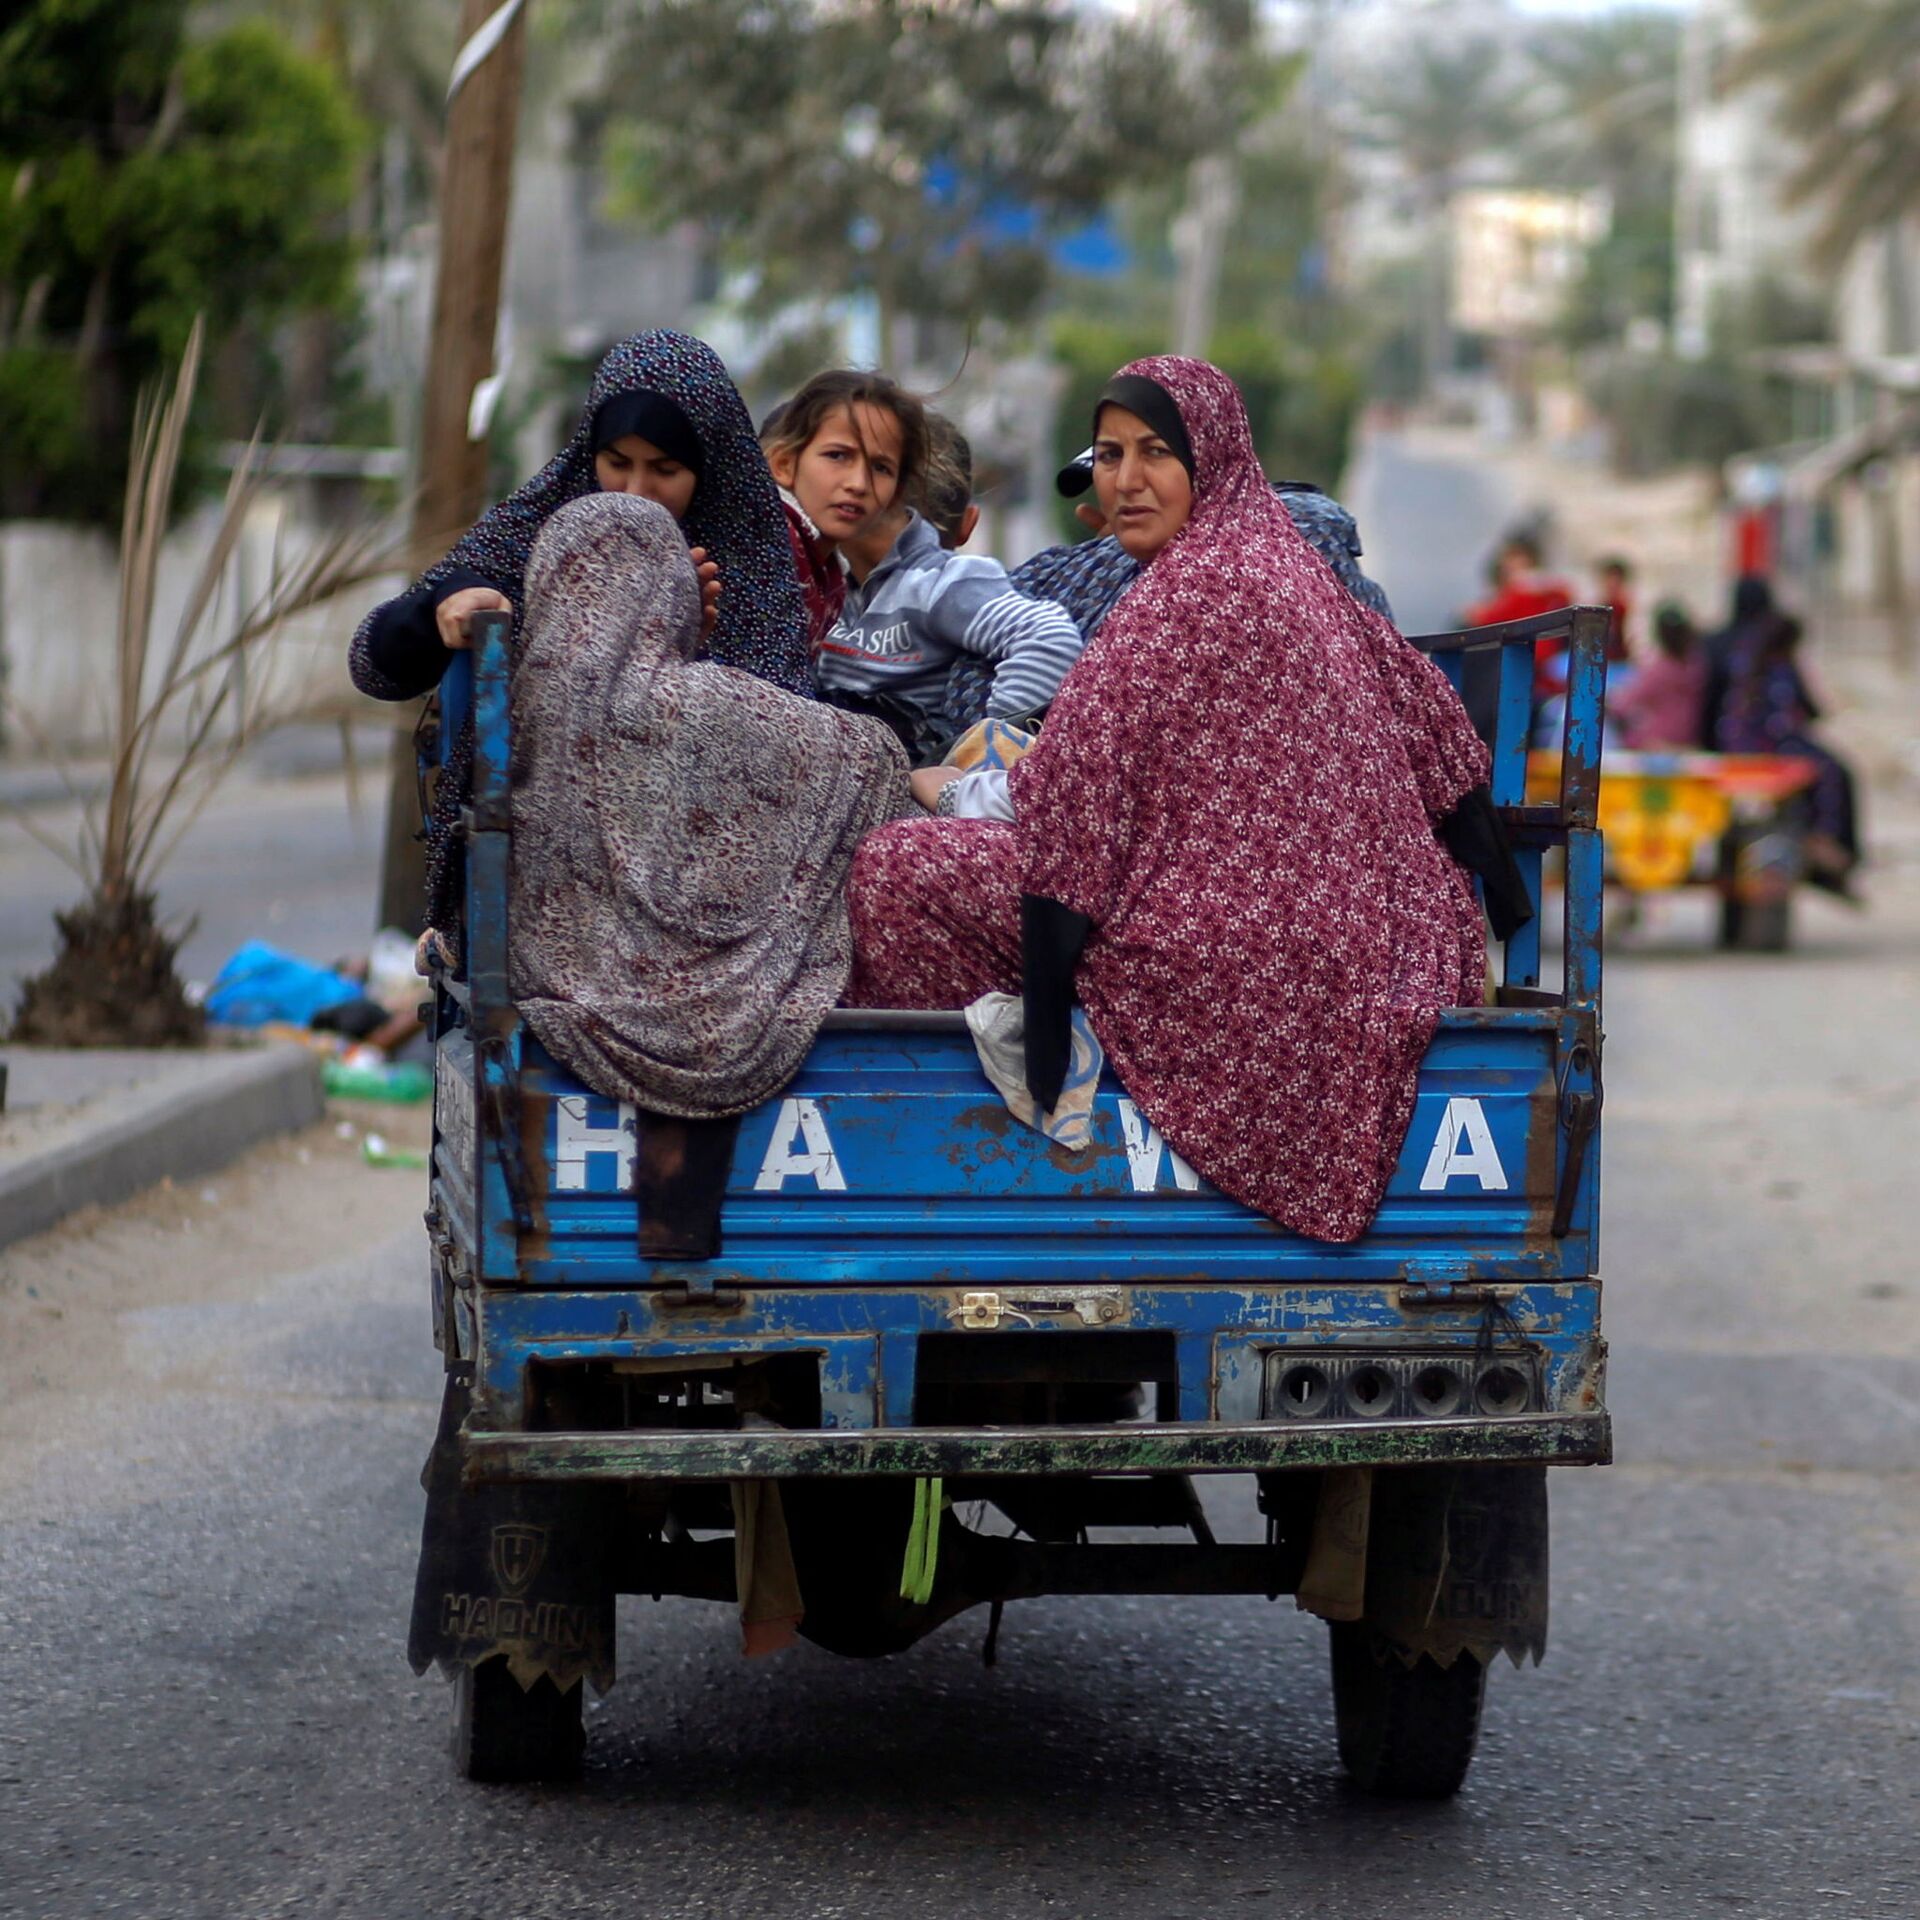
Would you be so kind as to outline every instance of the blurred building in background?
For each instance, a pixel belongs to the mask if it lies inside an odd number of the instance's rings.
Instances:
[[[1681,47],[1675,214],[1674,345],[1683,357],[1698,359],[1708,353],[1724,314],[1771,280],[1811,291],[1815,284],[1806,256],[1814,222],[1810,209],[1791,206],[1785,188],[1797,151],[1778,129],[1771,90],[1763,84],[1732,85],[1732,69],[1746,25],[1740,0],[1694,0],[1684,19]]]
[[[1556,327],[1583,274],[1590,248],[1607,233],[1611,210],[1606,195],[1525,189],[1471,189],[1458,193],[1451,202],[1453,324],[1461,330],[1505,339],[1538,337]]]

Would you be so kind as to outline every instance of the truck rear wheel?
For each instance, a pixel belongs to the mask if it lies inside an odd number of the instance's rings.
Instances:
[[[545,1674],[525,1690],[511,1674],[505,1656],[494,1655],[474,1665],[459,1667],[453,1682],[453,1754],[457,1767],[467,1779],[496,1783],[572,1780],[581,1772],[585,1740],[582,1716],[584,1682],[578,1681],[564,1693]]]
[[[1372,1629],[1363,1621],[1331,1624],[1331,1668],[1338,1746],[1344,1768],[1360,1789],[1385,1797],[1438,1799],[1452,1796],[1465,1780],[1476,1746],[1486,1679],[1485,1665],[1464,1652],[1446,1669],[1424,1654],[1410,1667],[1383,1649]]]

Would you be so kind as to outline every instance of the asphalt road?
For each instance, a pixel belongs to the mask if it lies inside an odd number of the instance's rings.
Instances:
[[[1777,959],[1715,957],[1694,908],[1680,904],[1614,953],[1609,974],[1604,1258],[1621,1465],[1555,1476],[1553,1645],[1543,1668],[1494,1674],[1480,1759],[1460,1799],[1439,1807],[1370,1804],[1339,1779],[1320,1626],[1281,1601],[1057,1600],[1009,1608],[997,1669],[980,1666],[980,1619],[967,1617],[896,1660],[851,1664],[806,1647],[745,1666],[726,1610],[690,1602],[623,1602],[620,1686],[590,1709],[587,1778],[570,1791],[470,1787],[446,1763],[444,1685],[405,1666],[406,1613],[438,1374],[427,1336],[417,1175],[367,1170],[331,1126],[267,1149],[197,1190],[160,1192],[0,1255],[0,1915],[79,1917],[449,1916],[1106,1917],[1123,1920],[1266,1913],[1446,1919],[1920,1915],[1920,1295],[1910,1228],[1920,1155],[1920,838],[1882,810],[1895,861],[1876,875],[1871,915],[1808,908],[1801,950]],[[275,821],[206,858],[228,902],[301,896]],[[322,875],[352,866],[313,808],[292,807]],[[1245,1494],[1228,1482],[1212,1492],[1223,1529],[1248,1524]],[[405,1137],[419,1115],[347,1114]]]

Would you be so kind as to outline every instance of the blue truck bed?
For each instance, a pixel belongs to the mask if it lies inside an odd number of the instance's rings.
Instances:
[[[1171,1151],[1110,1072],[1100,1087],[1092,1147],[1072,1156],[1013,1119],[983,1076],[959,1014],[835,1013],[792,1085],[744,1120],[723,1207],[721,1257],[698,1263],[644,1260],[636,1249],[632,1113],[575,1082],[518,1026],[505,990],[507,818],[505,650],[481,650],[474,696],[479,752],[468,838],[470,983],[450,984],[439,1043],[433,1183],[437,1328],[448,1360],[474,1366],[466,1468],[473,1478],[615,1478],[949,1471],[1229,1469],[1334,1462],[1607,1458],[1597,1267],[1600,850],[1593,815],[1599,722],[1599,620],[1590,610],[1424,641],[1454,673],[1472,649],[1499,655],[1494,785],[1537,899],[1544,853],[1565,850],[1562,981],[1543,991],[1539,919],[1508,944],[1498,1005],[1447,1014],[1422,1069],[1417,1107],[1385,1201],[1369,1231],[1351,1246],[1306,1240],[1211,1190]],[[929,1425],[921,1355],[960,1335],[1127,1335],[1155,1416],[1120,1433],[1053,1423],[1025,1434]],[[709,1368],[779,1357],[809,1373],[806,1426],[748,1432],[679,1421],[568,1434],[548,1430],[541,1396],[570,1369],[683,1359]],[[1526,700],[1535,638],[1558,620],[1571,639],[1573,687],[1560,803],[1523,806]],[[458,724],[465,689],[448,688],[449,724]]]

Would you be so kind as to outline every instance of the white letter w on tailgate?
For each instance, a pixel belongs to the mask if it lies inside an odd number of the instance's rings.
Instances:
[[[1122,1098],[1118,1102],[1132,1184],[1135,1192],[1153,1192],[1159,1188],[1163,1155],[1171,1159],[1176,1189],[1186,1192],[1197,1191],[1200,1183],[1198,1174],[1179,1154],[1168,1149],[1162,1135],[1146,1118],[1131,1100]]]

